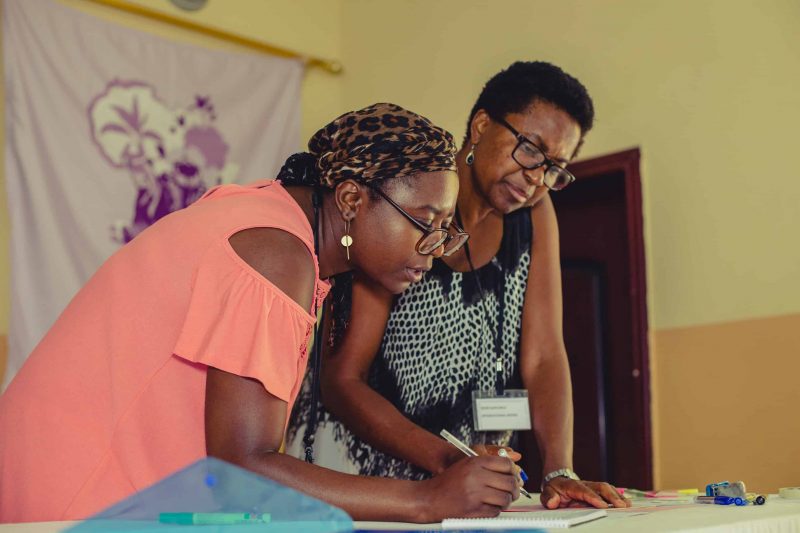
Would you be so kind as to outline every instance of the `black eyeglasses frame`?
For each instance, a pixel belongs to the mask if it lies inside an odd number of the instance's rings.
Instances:
[[[512,157],[516,163],[526,170],[534,170],[545,166],[544,173],[545,177],[552,167],[557,167],[559,171],[567,176],[568,180],[563,186],[556,188],[547,183],[547,179],[543,179],[543,183],[550,191],[561,191],[576,180],[575,176],[565,168],[550,159],[542,148],[519,132],[503,118],[496,118],[492,117],[492,120],[502,125],[514,135],[518,142],[512,153]],[[529,144],[541,153],[543,158],[543,162],[530,166],[526,166],[517,159],[516,154],[520,147],[525,143]]]
[[[357,181],[374,191],[385,200],[423,233],[423,235],[416,244],[416,251],[422,255],[431,255],[435,250],[444,245],[443,256],[448,256],[454,253],[462,247],[469,239],[469,234],[461,228],[453,220],[448,228],[434,228],[419,221],[406,211],[377,186],[365,181],[359,180]],[[437,244],[427,252],[420,251],[420,248],[429,236],[436,233],[440,233],[441,237]],[[466,237],[455,249],[447,250],[447,243],[456,237]],[[452,234],[450,233],[451,228],[456,231]]]

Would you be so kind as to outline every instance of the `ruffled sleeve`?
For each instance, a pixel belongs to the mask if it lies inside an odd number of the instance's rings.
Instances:
[[[291,403],[293,389],[305,366],[305,348],[314,318],[298,304],[244,262],[225,242],[212,246],[203,258],[194,278],[190,303],[173,354],[185,359],[245,377],[256,379],[274,396]]]

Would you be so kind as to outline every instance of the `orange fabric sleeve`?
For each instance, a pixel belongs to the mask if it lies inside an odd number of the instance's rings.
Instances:
[[[314,319],[288,296],[241,260],[229,246],[227,240],[211,247],[198,268],[193,282],[191,299],[181,331],[173,353],[187,360],[260,381],[271,394],[288,402],[300,370],[301,356]]]

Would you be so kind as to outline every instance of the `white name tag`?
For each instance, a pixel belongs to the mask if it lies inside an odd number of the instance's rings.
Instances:
[[[473,413],[475,431],[490,431],[527,430],[531,429],[531,424],[527,390],[505,390],[501,396],[491,392],[473,391]]]

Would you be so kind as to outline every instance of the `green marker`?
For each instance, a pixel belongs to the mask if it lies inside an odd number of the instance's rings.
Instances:
[[[270,513],[233,513],[217,512],[215,513],[159,513],[159,522],[165,524],[198,525],[230,525],[235,524],[268,523],[271,519]]]

